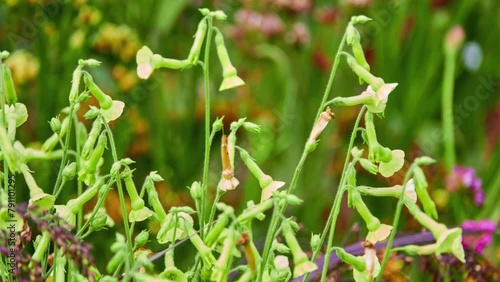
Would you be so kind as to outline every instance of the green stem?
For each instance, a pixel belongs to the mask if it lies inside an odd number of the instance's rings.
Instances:
[[[404,182],[398,201],[392,227],[391,233],[388,240],[385,250],[384,256],[381,265],[380,273],[377,278],[376,282],[380,281],[383,275],[382,274],[385,266],[388,260],[391,249],[396,233],[399,222],[399,219],[401,215],[403,204],[404,206],[404,198],[405,200],[404,194],[409,180],[414,170],[415,164],[412,165],[405,175]]]
[[[448,171],[455,165],[455,151],[454,128],[453,105],[454,76],[456,65],[455,61],[456,51],[446,50],[445,53],[445,58],[443,79],[442,92],[442,121],[443,135],[445,164]]]
[[[2,123],[7,129],[6,122],[6,114],[4,108],[5,101],[4,84],[4,74],[3,61],[1,57],[0,58],[0,108],[2,112]],[[4,183],[3,185],[6,193],[7,193],[8,187],[8,179],[9,171],[7,161],[5,157],[3,161],[4,175]],[[1,186],[1,181],[0,184]]]
[[[348,169],[345,169],[348,165],[348,162],[350,158],[350,148],[347,152],[346,161],[344,165],[344,168],[334,202],[331,209],[329,217],[328,222],[330,222],[330,230],[326,225],[320,238],[320,244],[322,245],[327,234],[329,235],[327,245],[326,251],[324,255],[324,262],[322,272],[321,281],[325,281],[326,275],[327,274],[329,261],[332,250],[333,241],[337,218],[340,211],[341,203],[345,189],[346,176],[346,171],[354,166],[352,162]],[[355,135],[354,133],[351,137],[350,147],[352,146]],[[314,256],[311,260],[315,260]]]
[[[268,232],[266,236],[265,245],[263,251],[262,260],[259,267],[258,268],[258,274],[256,282],[257,281],[262,281],[263,276],[266,265],[267,267],[267,262],[272,245],[273,240],[275,239],[274,235],[278,233],[277,229],[276,232]],[[283,218],[278,215],[282,214],[282,213],[278,206],[275,206],[273,210],[273,211],[271,219],[270,226],[274,227],[275,226],[277,227],[279,223],[279,220]]]
[[[79,157],[81,154],[81,141],[79,137],[81,133],[78,131],[82,130],[78,128],[78,121],[75,117],[74,119],[74,123],[76,135],[76,152]],[[82,226],[83,218],[83,212],[84,211],[80,210],[77,215],[77,231],[80,226]],[[82,182],[83,181],[77,180],[77,196],[81,195],[83,191],[83,187]],[[77,166],[77,168],[80,168],[80,158],[76,158]]]
[[[204,70],[205,90],[205,144],[204,163],[203,174],[202,191],[203,189],[201,204],[201,210],[199,211],[200,229],[200,236],[204,239],[205,229],[204,231],[205,223],[205,211],[207,203],[208,189],[208,173],[209,167],[210,145],[210,97],[209,74],[209,60],[211,40],[213,30],[212,28],[213,24],[213,20],[210,16],[207,19],[208,24],[208,28],[205,46],[204,63],[203,72]]]
[[[118,190],[120,202],[121,209],[123,220],[128,251],[129,255],[129,259],[125,262],[126,268],[126,274],[123,281],[128,281],[128,275],[129,269],[132,264],[133,260],[133,249],[131,240],[131,236],[128,223],[127,211],[126,210],[123,189],[119,175],[116,175],[116,182]],[[108,136],[113,158],[114,163],[118,162],[118,159],[114,140],[113,135],[109,126],[104,117],[100,116],[105,127]]]
[[[346,34],[345,31],[342,38],[337,52],[334,61],[327,85],[320,105],[314,120],[312,129],[316,123],[321,113],[324,109],[331,89],[340,60],[341,51],[343,50],[346,40]],[[267,241],[275,239],[276,232],[280,223],[280,218],[277,217],[272,219],[270,227],[267,234],[266,239],[265,247],[263,251],[263,258],[261,264],[261,270],[258,277],[260,277],[264,267],[267,260],[266,254],[268,254],[272,244]],[[308,155],[307,146],[306,142],[302,155],[298,164],[296,168],[291,182],[289,187],[287,191],[289,193],[293,193],[297,184],[299,176],[301,172],[303,166]],[[279,210],[279,214],[283,214],[287,206],[286,202]]]
[[[333,233],[335,228],[336,222],[337,217],[340,210],[340,205],[342,197],[344,191],[345,181],[346,181],[345,177],[349,164],[350,157],[350,153],[354,145],[354,141],[357,135],[359,124],[364,113],[366,109],[366,106],[363,106],[360,111],[354,125],[353,130],[351,134],[350,140],[344,164],[341,178],[335,199],[326,224],[321,236],[319,246],[323,245],[325,238],[328,233],[327,231],[330,226],[332,227],[330,231],[332,239],[333,241]],[[314,262],[319,254],[321,248],[317,248],[313,253],[311,260]],[[303,281],[307,281],[309,274],[305,274]],[[330,248],[327,248],[327,252],[331,252]],[[327,256],[325,254],[325,261]]]
[[[213,220],[215,216],[216,205],[219,201],[221,197],[224,193],[224,191],[220,189],[217,189],[216,196],[212,205],[212,206],[209,218],[208,217],[208,221],[210,224]],[[209,232],[211,228],[208,228],[207,232],[208,234],[208,230]]]
[[[62,174],[64,167],[66,164],[71,135],[72,122],[74,114],[74,112],[76,104],[72,103],[70,106],[70,109],[68,117],[68,127],[66,133],[66,138],[64,144],[63,151],[63,155],[61,159],[61,162],[56,182],[54,186],[53,195],[54,195],[58,194],[60,189],[62,189],[62,185],[60,185],[62,181]]]

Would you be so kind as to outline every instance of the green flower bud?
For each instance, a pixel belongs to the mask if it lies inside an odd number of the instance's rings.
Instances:
[[[379,169],[377,165],[376,165],[370,161],[366,159],[362,158],[360,158],[359,161],[362,167],[369,172],[375,175],[377,174]]]
[[[255,133],[259,133],[261,129],[261,126],[251,122],[243,122],[243,128],[248,131],[251,132]]]
[[[145,230],[143,230],[135,237],[134,244],[134,249],[136,249],[143,246],[148,242],[149,236],[149,231]]]
[[[425,156],[422,157],[419,157],[414,160],[414,163],[419,166],[426,165],[434,164],[437,161],[429,157]]]
[[[101,65],[101,62],[97,60],[93,59],[80,59],[78,62],[79,65],[83,67],[87,66],[92,67],[96,67]]]
[[[106,133],[102,132],[99,137],[98,142],[88,161],[84,163],[80,169],[78,176],[78,180],[84,181],[86,185],[91,185],[95,180],[95,175],[98,165],[99,161],[103,155],[106,147],[107,141]]]
[[[61,127],[61,130],[59,134],[55,134],[55,133],[45,141],[42,145],[41,150],[45,152],[49,152],[53,150],[55,146],[59,144],[59,139],[64,137],[66,133],[69,126],[69,118],[67,117],[63,119]]]
[[[97,231],[103,229],[107,224],[107,222],[108,218],[106,214],[101,212],[98,212],[94,218],[92,220],[90,224],[90,228],[94,231]]]
[[[316,251],[317,250],[320,248],[321,248],[321,239],[319,234],[312,234],[311,237],[310,243],[312,250]]]
[[[97,119],[93,121],[93,123],[87,139],[85,143],[84,144],[82,151],[82,158],[87,160],[91,153],[98,136],[101,131],[102,125],[101,121]]]
[[[15,88],[10,69],[4,64],[2,64],[3,72],[3,76],[5,92],[5,99],[7,104],[9,105],[13,105],[18,102],[17,101],[17,96]]]
[[[432,218],[437,219],[438,215],[436,207],[427,190],[428,184],[425,175],[423,171],[420,167],[416,166],[413,171],[414,177],[413,176],[415,188],[418,198],[421,202],[423,206],[425,213],[432,217]]]
[[[74,71],[72,75],[72,85],[70,90],[69,99],[70,104],[74,104],[78,102],[78,98],[80,82],[81,77],[82,73],[82,67],[80,64]]]
[[[203,190],[200,183],[196,181],[194,181],[189,190],[190,190],[191,197],[195,200],[198,200],[202,198],[203,194]]]
[[[76,169],[77,167],[76,162],[72,162],[64,167],[62,174],[63,178],[69,180],[73,179],[76,173]]]
[[[223,122],[224,116],[223,116],[219,118],[218,118],[213,122],[212,126],[212,130],[213,132],[217,132],[221,130],[222,130],[223,126]]]
[[[358,15],[360,16],[355,16],[351,17],[351,22],[354,24],[363,24],[368,22],[372,20],[372,19],[363,15]]]
[[[193,65],[197,65],[199,56],[201,49],[207,30],[207,20],[204,18],[199,22],[197,30],[195,34],[195,38],[188,57],[188,61]]]

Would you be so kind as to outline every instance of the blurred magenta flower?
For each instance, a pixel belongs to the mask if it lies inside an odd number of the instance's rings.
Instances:
[[[451,192],[457,191],[460,187],[464,186],[470,189],[474,196],[474,201],[477,206],[481,206],[483,204],[485,196],[482,187],[482,180],[478,177],[476,177],[475,170],[474,168],[462,166],[455,166],[450,174],[446,177],[446,189]]]
[[[464,231],[471,231],[480,233],[480,237],[474,236],[464,236],[462,242],[463,246],[466,248],[474,249],[477,253],[482,254],[486,248],[490,245],[493,239],[493,234],[497,229],[497,223],[494,221],[485,219],[483,220],[467,220],[463,222],[461,226]]]

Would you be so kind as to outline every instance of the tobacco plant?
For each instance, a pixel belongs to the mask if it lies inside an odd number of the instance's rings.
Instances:
[[[224,12],[200,9],[202,16],[186,59],[166,58],[145,46],[137,53],[137,76],[146,80],[155,70],[163,68],[184,71],[197,71],[198,66],[203,73],[205,97],[204,144],[205,150],[202,179],[191,184],[189,190],[195,207],[179,206],[164,210],[154,184],[164,179],[153,170],[138,187],[133,177],[135,161],[118,155],[110,122],[117,121],[126,105],[103,92],[91,74],[91,68],[99,67],[99,62],[92,59],[81,59],[73,73],[67,107],[49,122],[54,133],[39,148],[26,146],[16,139],[16,131],[28,118],[26,107],[18,102],[9,69],[1,63],[0,90],[0,146],[3,165],[1,215],[4,223],[9,219],[13,220],[17,236],[10,245],[7,226],[2,226],[3,236],[0,278],[10,281],[41,281],[46,278],[56,281],[251,281],[307,281],[311,273],[326,282],[331,253],[335,252],[339,259],[352,266],[355,281],[380,281],[390,254],[397,251],[412,255],[451,254],[463,263],[462,228],[450,228],[440,223],[435,205],[427,190],[427,183],[422,167],[434,163],[431,158],[423,156],[416,158],[406,171],[403,182],[390,187],[373,187],[357,183],[359,169],[388,178],[399,172],[405,163],[404,151],[383,146],[377,139],[376,123],[383,118],[390,94],[396,90],[397,83],[387,83],[372,73],[363,52],[360,35],[356,27],[371,20],[364,16],[352,17],[341,40],[324,94],[321,100],[300,160],[288,184],[265,173],[251,156],[251,150],[236,140],[239,129],[258,135],[261,127],[243,117],[229,124],[229,133],[224,132],[224,117],[212,118],[210,112],[211,86],[211,48],[214,43],[223,78],[218,93],[245,85],[232,63],[221,32],[215,24],[226,19]],[[308,156],[314,152],[323,131],[334,118],[335,107],[354,107],[359,109],[353,128],[338,188],[323,233],[312,235],[310,247],[301,246],[296,236],[300,225],[286,213],[288,205],[306,204],[294,194],[299,178]],[[117,189],[124,228],[110,247],[114,255],[103,270],[94,266],[89,245],[84,242],[86,237],[114,224],[104,209],[104,202],[111,189]],[[363,256],[353,255],[341,247],[333,245],[340,205],[346,195],[348,206],[360,214],[366,225]],[[258,180],[262,197],[249,202],[241,213],[236,214],[232,207],[220,202],[222,195],[238,188],[239,184],[234,166],[241,164]],[[403,207],[434,236],[435,242],[427,245],[408,244],[392,248]],[[360,95],[329,97],[336,73],[340,62],[345,62],[366,88]],[[36,173],[30,170],[30,163],[36,160],[48,161],[59,160],[60,167],[52,189],[43,189],[36,184]],[[393,197],[398,200],[392,223],[383,223],[376,217],[373,206],[365,204],[365,197]],[[28,207],[10,205],[9,185],[15,177],[23,178],[30,192]],[[189,241],[198,251],[189,269],[183,271],[176,266],[174,255],[178,245]],[[209,183],[211,145],[215,138],[221,138],[221,168],[214,168],[220,175],[219,183]],[[261,221],[270,216],[268,231],[262,248],[257,242],[252,230],[254,221]],[[88,99],[95,99],[98,105],[89,107],[83,117],[91,123],[89,131],[76,113]],[[137,230],[136,223],[145,221],[158,222],[159,231]],[[60,192],[71,188],[78,196],[60,204]],[[153,240],[164,246],[163,251],[153,254],[147,248],[148,242]],[[382,262],[377,257],[376,245],[387,240]],[[83,205],[96,198],[91,213],[83,215]],[[152,262],[164,258],[164,268],[155,270]],[[126,207],[126,193],[130,201],[130,211]],[[112,166],[106,166],[104,159],[111,159]],[[3,51],[0,59],[5,59],[9,54]],[[308,256],[305,249],[312,250],[312,257]],[[25,246],[33,244],[34,252]],[[356,140],[362,140],[363,144],[355,145]]]

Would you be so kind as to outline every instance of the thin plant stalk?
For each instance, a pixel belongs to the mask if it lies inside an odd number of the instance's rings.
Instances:
[[[133,261],[133,250],[130,231],[128,223],[128,218],[125,203],[123,188],[121,184],[121,180],[117,178],[116,182],[118,190],[119,197],[124,226],[127,245],[129,256],[128,260],[126,260],[125,265],[127,266],[126,273],[124,280],[128,282],[128,272],[129,268]],[[113,135],[109,126],[104,117],[100,116],[101,119],[105,127],[109,140],[113,158],[115,164],[118,160],[115,143],[114,140]]]
[[[342,38],[337,52],[334,61],[327,85],[320,105],[316,116],[313,123],[313,127],[317,121],[322,111],[324,110],[333,82],[340,60],[340,54],[344,47],[346,40],[346,34],[345,31]],[[267,262],[268,256],[271,246],[272,241],[275,237],[278,226],[280,223],[280,217],[273,221],[272,221],[266,237],[266,241],[265,246],[263,251],[263,255],[261,265],[258,277],[262,277],[263,272],[263,268]],[[289,193],[293,193],[296,187],[300,173],[307,157],[309,153],[306,147],[305,147],[299,162],[296,168],[291,182],[289,187],[287,191]],[[286,202],[279,210],[279,214],[283,214],[287,206]]]
[[[363,106],[360,111],[354,125],[351,135],[346,156],[344,163],[342,174],[337,191],[334,202],[331,209],[327,222],[323,231],[320,237],[320,241],[319,246],[323,245],[326,236],[330,233],[329,242],[330,247],[327,247],[327,253],[331,246],[330,237],[333,241],[333,233],[335,229],[337,219],[340,209],[341,200],[343,195],[345,183],[345,175],[349,166],[350,153],[354,145],[354,142],[357,135],[359,125],[362,118],[366,110],[366,106]],[[318,256],[321,248],[317,248],[319,249],[314,250],[311,260],[314,261]],[[327,266],[329,257],[325,253],[325,261]],[[309,274],[305,274],[303,281],[307,281]],[[329,227],[330,228],[330,232],[328,232]]]
[[[337,191],[333,205],[330,211],[329,217],[327,221],[327,225],[324,230],[320,238],[320,245],[322,245],[327,234],[329,235],[323,268],[321,281],[324,281],[328,269],[328,265],[332,248],[333,241],[337,218],[340,211],[341,203],[345,189],[346,175],[349,168],[350,153],[354,145],[354,142],[357,135],[359,124],[364,113],[366,109],[366,106],[363,106],[360,111],[354,125],[353,130],[351,134],[350,140],[345,160],[341,178]],[[319,252],[319,247],[314,253],[312,259],[315,260]],[[330,224],[330,230],[328,233],[328,221]],[[307,273],[304,279],[307,279]]]
[[[209,73],[209,66],[210,48],[213,29],[213,21],[212,17],[207,17],[208,28],[207,33],[205,44],[205,49],[203,69],[204,74],[205,90],[205,148],[204,159],[203,176],[202,189],[203,191],[202,196],[201,211],[199,211],[200,229],[201,233],[200,234],[201,238],[204,238],[205,230],[204,232],[205,220],[205,210],[207,205],[208,187],[209,155],[210,157],[210,96]]]
[[[80,130],[77,125],[78,125],[78,121],[75,116],[74,120],[74,123],[76,135],[76,150],[77,156],[81,156],[81,141],[79,137],[79,132],[78,131]],[[83,218],[83,212],[84,211],[80,210],[77,215],[77,226],[76,224],[77,229],[77,231],[80,226],[82,226]],[[77,179],[77,197],[81,195],[83,192],[83,188],[82,181],[78,180],[78,177]],[[80,168],[81,163],[81,159],[80,158],[76,158],[77,166],[77,168]]]
[[[455,165],[455,147],[454,128],[453,105],[454,77],[456,67],[455,56],[456,52],[445,52],[444,73],[442,89],[442,121],[445,165],[448,171]]]
[[[400,194],[397,205],[392,226],[393,226],[386,246],[384,256],[381,264],[380,273],[375,281],[378,282],[381,280],[383,271],[386,264],[388,260],[391,249],[396,233],[399,222],[399,219],[401,215],[403,204],[404,206],[405,192],[406,188],[409,180],[412,175],[415,164],[412,164],[410,168],[405,175],[403,187]]]

